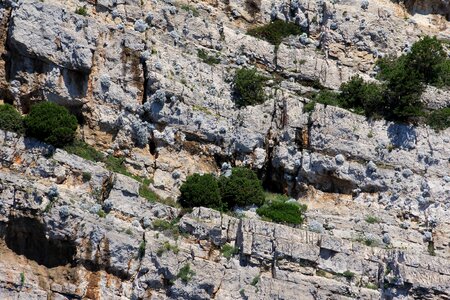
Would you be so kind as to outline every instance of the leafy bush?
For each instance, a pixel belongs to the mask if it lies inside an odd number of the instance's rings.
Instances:
[[[87,160],[88,160],[96,162],[101,161],[104,159],[104,155],[93,147],[82,141],[75,139],[72,144],[66,145],[63,149],[67,152],[81,157]]]
[[[440,65],[444,63],[447,59],[447,56],[444,50],[441,42],[435,37],[426,36],[421,39],[413,44],[411,48],[411,52],[406,55],[407,61],[409,68],[417,71],[420,75],[422,81],[429,84],[433,84],[439,81],[439,77],[443,74],[440,73]]]
[[[374,83],[367,83],[362,78],[357,75],[352,77],[348,82],[341,84],[340,89],[341,93],[337,97],[339,105],[347,109],[353,109],[355,113],[364,114],[370,116],[376,113],[380,113],[384,107],[383,89],[378,85]]]
[[[313,97],[313,101],[319,103],[326,105],[339,106],[340,106],[338,95],[338,93],[329,90],[323,89]]]
[[[420,73],[409,65],[406,56],[402,56],[398,58],[387,57],[379,60],[377,63],[380,68],[378,78],[384,81],[386,89],[385,92],[385,108],[382,113],[387,119],[405,121],[412,117],[418,116],[422,115],[423,105],[420,100],[420,96],[424,90],[424,86],[422,82]]]
[[[264,91],[264,83],[266,82],[267,78],[258,74],[257,73],[256,69],[251,69],[243,68],[236,71],[234,78],[234,89],[237,97],[235,102],[238,107],[260,104],[264,102],[266,97]]]
[[[298,35],[302,33],[301,29],[297,24],[285,22],[281,20],[276,20],[268,24],[250,29],[247,32],[249,35],[265,40],[274,45],[277,46],[281,43],[284,38],[291,35]]]
[[[76,117],[69,113],[69,112],[66,108],[50,102],[42,102],[32,106],[29,114],[25,117],[24,122],[27,135],[31,136],[57,147],[62,147],[73,142],[78,124]]]
[[[442,130],[446,128],[450,127],[450,107],[446,107],[448,108],[439,109],[434,111],[429,114],[427,120],[427,124],[431,127],[436,130]]]
[[[24,125],[23,123],[23,119],[20,113],[11,105],[7,104],[2,104],[4,105],[0,105],[0,129],[7,131],[18,132],[16,133],[23,134],[25,131]]]
[[[202,206],[219,209],[222,209],[222,204],[219,187],[217,180],[213,175],[209,174],[202,175],[198,174],[193,174],[187,178],[187,179],[182,185],[180,189],[181,195],[180,199],[181,203],[184,207],[193,207]]]
[[[305,220],[303,215],[308,206],[299,204],[295,202],[277,201],[271,201],[257,209],[257,214],[270,220],[279,223],[296,224],[300,224]]]
[[[262,185],[255,172],[246,168],[238,167],[232,169],[232,174],[228,177],[221,177],[219,182],[220,186],[220,190],[222,197],[222,202],[227,204],[229,208],[236,206],[245,206],[254,204],[260,206],[264,201],[264,191]]]

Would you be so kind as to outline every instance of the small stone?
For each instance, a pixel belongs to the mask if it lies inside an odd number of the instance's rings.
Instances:
[[[389,234],[388,233],[384,233],[382,238],[383,242],[383,243],[387,244],[391,244],[391,238]]]
[[[69,215],[69,209],[67,205],[63,205],[65,206],[61,206],[59,210],[59,214],[62,219],[64,219],[68,217]]]
[[[407,178],[413,175],[414,174],[410,169],[406,169],[402,171],[402,173],[403,177]]]
[[[339,154],[335,156],[335,161],[338,165],[342,165],[345,161],[345,157],[341,154]]]
[[[432,241],[432,232],[428,231],[425,231],[423,235],[424,241],[427,242]]]
[[[134,30],[140,32],[145,32],[148,28],[148,24],[143,20],[142,19],[138,19],[138,21],[137,19],[134,25]]]

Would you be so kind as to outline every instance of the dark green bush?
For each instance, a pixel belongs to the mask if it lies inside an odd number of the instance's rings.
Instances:
[[[250,29],[247,32],[249,35],[265,40],[274,45],[277,46],[281,43],[284,38],[291,35],[298,35],[302,33],[301,29],[297,24],[285,22],[281,20],[276,20],[268,24]]]
[[[295,224],[301,224],[304,219],[303,215],[308,206],[299,204],[295,202],[279,201],[275,200],[267,203],[257,209],[257,214],[261,216],[269,219],[274,222],[280,223]]]
[[[384,98],[384,91],[378,84],[365,82],[362,78],[357,75],[352,77],[348,82],[341,84],[340,89],[341,93],[337,96],[339,105],[347,109],[352,109],[355,113],[364,114],[370,116],[376,113],[380,113],[385,107]]]
[[[385,82],[386,89],[385,92],[385,107],[383,114],[387,119],[404,121],[409,119],[411,117],[420,116],[423,109],[423,105],[420,100],[420,97],[424,89],[424,85],[421,79],[420,73],[408,64],[408,60],[406,56],[402,56],[398,58],[387,57],[379,60],[377,63],[380,68],[378,78]]]
[[[414,43],[411,48],[411,52],[406,55],[407,61],[409,68],[417,71],[420,75],[422,81],[429,84],[433,84],[439,81],[441,74],[439,71],[439,66],[447,60],[447,56],[442,46],[442,42],[438,40],[434,37],[425,36],[418,41]]]
[[[194,207],[203,206],[217,209],[221,210],[223,206],[222,204],[218,182],[216,178],[213,175],[209,174],[202,175],[198,174],[193,174],[187,178],[187,179],[182,185],[180,189],[181,194],[180,199],[181,204],[185,207]]]
[[[0,105],[0,129],[7,131],[18,132],[16,133],[23,134],[25,131],[24,125],[23,123],[23,119],[20,113],[11,105],[7,104],[2,104],[4,105]]]
[[[267,80],[267,78],[258,74],[257,73],[256,69],[251,69],[243,68],[236,71],[234,78],[234,88],[236,95],[235,103],[239,107],[260,104],[264,102],[266,98],[264,91],[264,85]]]
[[[49,102],[42,102],[32,106],[29,114],[24,119],[25,126],[27,135],[31,136],[57,147],[63,147],[73,142],[78,124],[76,117],[69,113],[69,112],[65,107]]]
[[[264,201],[264,191],[262,185],[255,172],[246,168],[238,167],[232,169],[232,174],[228,177],[221,177],[219,182],[220,184],[220,189],[222,197],[222,202],[227,204],[229,209],[235,206],[239,206],[241,207],[254,204],[260,206]]]
[[[190,281],[195,275],[195,272],[191,270],[190,266],[188,263],[181,268],[180,269],[177,275],[177,278],[181,279],[184,283],[186,283]]]
[[[446,107],[448,108],[439,109],[431,112],[428,116],[427,120],[427,124],[431,127],[436,130],[442,130],[447,128],[450,127],[450,107]]]
[[[314,102],[320,103],[325,105],[340,106],[338,95],[338,93],[334,92],[329,90],[323,89],[313,97]]]

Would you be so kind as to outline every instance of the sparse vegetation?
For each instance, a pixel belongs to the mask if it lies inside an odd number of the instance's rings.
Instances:
[[[78,7],[75,11],[75,13],[79,15],[86,16],[88,15],[88,13],[86,5],[85,5],[81,7]]]
[[[375,216],[370,215],[366,217],[365,220],[367,223],[371,224],[380,223],[381,221],[380,219]]]
[[[87,172],[83,172],[82,174],[82,178],[83,182],[85,182],[90,181],[92,176],[91,173]]]
[[[264,40],[278,47],[282,40],[287,37],[291,35],[298,35],[302,33],[301,28],[297,25],[293,23],[287,22],[280,20],[277,20],[265,25],[249,29],[247,32],[247,34]]]
[[[177,224],[179,220],[180,219],[175,219],[169,222],[169,221],[162,219],[157,219],[153,221],[152,226],[153,224],[153,229],[163,232],[167,235],[168,234],[172,236],[176,239],[177,239],[180,234],[179,228]]]
[[[344,277],[348,280],[352,280],[355,276],[355,273],[352,272],[348,270],[347,270],[341,274]]]
[[[105,218],[107,214],[106,213],[103,209],[101,209],[97,211],[97,215],[102,218]]]
[[[228,260],[235,255],[239,253],[239,248],[235,247],[232,246],[228,244],[224,244],[221,249],[221,254]]]
[[[20,285],[23,286],[25,282],[25,276],[24,272],[21,272],[20,275]]]
[[[53,145],[57,147],[63,147],[73,142],[78,125],[76,117],[69,113],[69,112],[65,107],[49,102],[42,102],[32,106],[29,114],[24,118],[24,122],[26,130],[26,134]]]
[[[253,286],[256,286],[258,283],[260,279],[260,275],[256,276],[252,279],[252,280],[250,284]]]
[[[182,4],[180,8],[183,10],[187,11],[188,12],[192,12],[192,14],[194,17],[198,17],[200,14],[198,10],[194,7],[190,5],[186,4]]]
[[[108,155],[104,161],[106,168],[111,171],[117,173],[119,173],[126,176],[133,177],[133,176],[126,168],[124,164],[126,158],[122,157],[116,157],[112,155]]]
[[[210,55],[203,49],[199,49],[197,53],[198,56],[203,62],[208,64],[211,65],[219,64],[220,62],[220,58],[216,55]]]
[[[154,202],[159,200],[159,198],[156,193],[151,190],[148,186],[147,184],[141,183],[140,187],[139,188],[139,195],[144,198],[151,202]]]
[[[4,105],[0,105],[0,129],[7,131],[10,131],[15,132],[21,134],[25,133],[25,129],[22,116],[21,115],[12,105],[6,104],[2,104]]]
[[[163,245],[160,247],[158,249],[156,253],[158,257],[162,256],[162,254],[167,253],[165,252],[171,251],[175,254],[177,254],[179,253],[179,249],[177,245],[173,245],[171,244],[167,241],[165,241]]]
[[[366,284],[365,287],[366,288],[374,290],[377,290],[378,288],[378,286],[374,284],[369,282],[369,283]]]
[[[138,253],[138,257],[139,261],[140,259],[141,261],[145,254],[146,245],[146,241],[144,240],[142,240],[139,246]]]
[[[251,69],[243,68],[236,71],[233,82],[235,94],[235,102],[238,107],[243,107],[251,105],[255,105],[263,103],[265,101],[266,97],[264,90],[264,85],[268,78],[258,74],[255,68]]]
[[[102,161],[104,159],[104,155],[100,152],[91,146],[81,140],[75,139],[71,144],[67,145],[63,148],[66,152],[82,157],[84,159],[96,162]]]
[[[190,266],[191,265],[187,264],[180,269],[176,277],[182,280],[182,282],[186,283],[190,281],[195,275],[195,272],[191,270]]]

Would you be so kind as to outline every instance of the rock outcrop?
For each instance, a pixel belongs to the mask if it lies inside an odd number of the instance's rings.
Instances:
[[[162,197],[177,198],[179,185],[192,173],[218,172],[223,162],[255,168],[268,188],[291,195],[309,207],[305,224],[296,228],[264,222],[250,214],[239,218],[201,207],[189,212],[158,203],[151,203],[139,196],[139,181],[107,170],[102,163],[94,163],[31,139],[0,131],[0,298],[49,299],[275,299],[408,299],[450,299],[450,129],[436,132],[428,127],[369,120],[348,110],[317,104],[311,112],[303,111],[311,94],[323,88],[336,89],[355,74],[374,81],[374,62],[381,56],[406,52],[421,35],[428,34],[450,41],[449,1],[293,1],[109,1],[55,1],[9,0],[0,2],[0,99],[27,113],[31,105],[44,99],[66,106],[81,120],[79,137],[106,153],[124,157],[130,173],[153,178],[150,188]],[[268,99],[264,104],[239,109],[234,105],[232,79],[236,69],[253,66],[270,79],[265,89]],[[298,24],[305,34],[285,38],[279,47],[246,34],[247,29],[277,19]],[[449,106],[449,91],[428,86],[422,98],[430,109]],[[228,260],[221,252],[226,243],[240,250]],[[218,64],[209,64],[200,57],[199,50],[217,58]],[[87,14],[75,13],[82,6]]]

